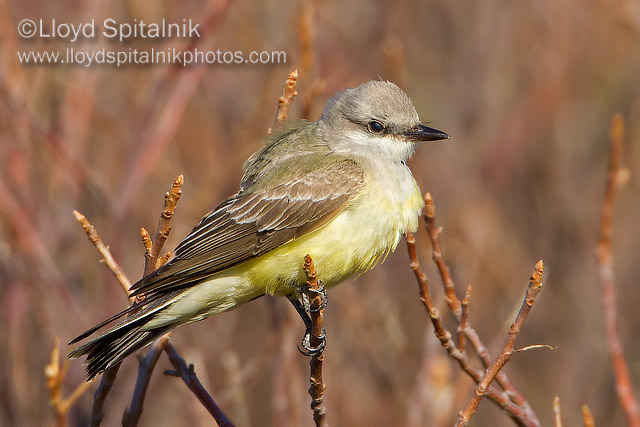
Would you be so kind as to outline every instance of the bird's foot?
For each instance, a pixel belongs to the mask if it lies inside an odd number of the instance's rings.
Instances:
[[[310,331],[306,331],[305,335],[297,347],[300,353],[306,356],[313,357],[317,356],[323,352],[326,344],[326,336],[324,327],[320,336],[314,336],[314,338],[318,340],[318,345],[312,346],[310,342],[311,340],[311,335]]]
[[[304,292],[300,292],[297,298],[291,300],[291,301],[304,322],[306,331],[304,337],[298,345],[298,349],[302,355],[313,357],[319,355],[324,350],[326,343],[326,336],[324,328],[319,336],[314,335],[312,340],[312,326],[311,314],[319,312],[327,306],[328,302],[327,291],[322,281],[319,281],[319,287],[316,289],[307,288]],[[311,300],[320,295],[321,301],[317,307],[312,307]],[[317,342],[317,345],[311,345],[312,341]]]

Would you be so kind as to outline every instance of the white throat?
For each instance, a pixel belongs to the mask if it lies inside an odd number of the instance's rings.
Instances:
[[[375,162],[377,160],[400,163],[406,161],[413,153],[415,148],[415,144],[391,135],[384,136],[368,135],[360,131],[349,131],[331,141],[330,146],[334,152],[342,154],[353,155],[359,158],[371,159]]]

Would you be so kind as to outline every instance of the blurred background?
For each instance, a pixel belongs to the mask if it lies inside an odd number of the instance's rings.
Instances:
[[[172,249],[211,207],[237,190],[243,161],[258,148],[273,121],[283,84],[289,71],[299,69],[298,91],[289,118],[318,118],[328,98],[336,92],[378,78],[394,81],[411,96],[422,119],[452,135],[448,142],[421,146],[409,164],[423,190],[433,193],[446,258],[461,297],[466,284],[474,284],[470,320],[494,356],[500,351],[537,259],[545,260],[545,286],[515,346],[550,344],[558,349],[516,353],[505,369],[545,426],[552,424],[552,399],[559,395],[566,425],[581,424],[581,405],[589,404],[598,426],[624,426],[625,418],[615,395],[595,253],[609,150],[608,134],[612,115],[620,111],[628,126],[623,164],[631,170],[631,182],[622,190],[615,208],[613,245],[620,331],[636,391],[640,390],[640,343],[638,238],[640,234],[640,6],[636,1],[572,0],[523,2],[461,1],[290,1],[68,2],[0,2],[0,365],[0,425],[53,425],[43,372],[56,336],[65,344],[85,329],[127,306],[128,300],[71,213],[75,208],[87,216],[133,282],[144,269],[139,227],[155,230],[165,194],[176,176],[184,173],[185,182],[166,249]],[[329,424],[354,426],[451,425],[472,394],[474,386],[439,346],[418,296],[418,288],[409,266],[404,241],[381,267],[331,290],[325,319],[328,341],[325,365],[326,399]],[[171,339],[228,416],[239,425],[312,425],[308,387],[308,360],[295,350],[304,328],[287,301],[262,298],[233,311],[175,331]],[[78,50],[183,49],[286,52],[286,63],[191,65],[25,65],[18,62],[16,51],[63,51],[70,47]],[[16,27],[23,18],[79,24],[95,19],[97,33],[105,17],[121,22],[182,22],[183,18],[200,24],[201,38],[112,41],[98,35],[93,40],[21,39]],[[161,374],[171,366],[163,354],[152,379],[141,425],[210,425],[209,416],[181,381]],[[108,401],[104,425],[118,425],[131,397],[138,367],[135,356],[124,362]],[[441,312],[447,313],[424,227],[417,234],[419,255]],[[513,425],[495,405],[484,399],[472,425]],[[95,383],[68,414],[71,425],[87,425]],[[85,379],[80,360],[73,361],[63,389],[66,395]]]

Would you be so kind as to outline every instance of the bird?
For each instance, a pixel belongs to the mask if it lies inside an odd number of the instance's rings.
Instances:
[[[93,378],[173,329],[230,310],[264,295],[283,296],[291,301],[305,323],[307,339],[310,331],[309,309],[300,296],[306,277],[302,267],[304,257],[310,254],[325,290],[371,269],[395,249],[404,233],[416,231],[424,203],[420,189],[407,163],[418,143],[448,139],[449,135],[422,123],[410,97],[393,82],[374,79],[355,88],[348,88],[330,98],[318,121],[295,121],[268,137],[262,147],[246,161],[238,192],[224,200],[201,220],[175,249],[173,258],[131,286],[131,297],[139,297],[137,302],[75,338],[70,344],[76,344],[111,324],[115,325],[71,351],[69,358],[85,357],[87,380]],[[310,355],[320,349],[309,347],[308,339],[302,343]]]

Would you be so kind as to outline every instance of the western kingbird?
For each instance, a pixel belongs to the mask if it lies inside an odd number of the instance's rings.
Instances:
[[[87,356],[87,375],[90,379],[174,328],[229,310],[266,294],[284,296],[290,299],[305,321],[308,336],[309,322],[300,299],[300,290],[306,280],[302,267],[305,254],[310,254],[325,286],[330,287],[350,277],[369,270],[395,249],[404,233],[416,230],[423,205],[422,195],[406,161],[412,154],[416,143],[450,138],[447,134],[421,124],[415,108],[409,97],[392,82],[371,81],[353,89],[347,89],[330,99],[319,120],[297,122],[268,139],[264,147],[249,158],[245,165],[239,191],[202,218],[200,222],[176,248],[174,258],[133,285],[133,296],[144,296],[142,300],[80,335],[71,344],[83,339],[112,322],[123,319],[110,329],[71,352],[70,357]]]

